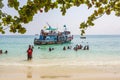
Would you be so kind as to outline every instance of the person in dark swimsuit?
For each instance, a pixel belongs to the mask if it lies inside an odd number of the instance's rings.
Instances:
[[[31,60],[32,58],[32,54],[33,50],[30,44],[29,47],[27,51],[27,60]]]

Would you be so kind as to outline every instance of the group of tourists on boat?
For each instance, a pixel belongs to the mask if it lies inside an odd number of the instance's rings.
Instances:
[[[73,39],[73,35],[71,35],[71,32],[66,29],[66,25],[64,25],[65,29],[63,32],[57,31],[57,28],[52,28],[49,24],[49,27],[44,30],[43,28],[40,32],[39,38],[37,39],[36,37],[34,40],[34,44],[36,45],[40,45],[53,44],[60,44],[64,43],[69,42]]]

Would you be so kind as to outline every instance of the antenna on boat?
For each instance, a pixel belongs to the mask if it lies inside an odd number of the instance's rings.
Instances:
[[[50,27],[51,27],[48,23],[47,21],[47,25]]]

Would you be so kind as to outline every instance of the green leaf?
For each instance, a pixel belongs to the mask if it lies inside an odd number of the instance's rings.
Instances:
[[[5,31],[2,31],[2,34],[5,34]]]
[[[92,4],[90,2],[88,5],[87,3],[88,9],[92,7]]]
[[[98,14],[103,14],[104,12],[104,8],[102,7],[101,6],[98,10]]]
[[[110,9],[107,9],[106,12],[107,15],[110,15],[111,12]]]
[[[83,21],[80,25],[80,29],[85,29],[87,26],[88,25],[84,22]]]
[[[13,7],[17,10],[18,10],[19,4],[20,3],[16,0],[8,0],[8,6],[13,8]]]
[[[24,28],[20,28],[19,30],[18,28],[18,33],[24,34],[26,31],[26,29]]]
[[[98,16],[98,12],[95,10],[94,11],[94,15],[97,16]]]
[[[83,34],[84,36],[85,32],[82,28],[81,33],[82,36]]]
[[[116,11],[115,14],[116,16],[120,17],[120,12],[118,11]]]
[[[101,3],[100,2],[96,2],[95,6],[96,5],[95,7],[100,7],[101,5]]]
[[[108,0],[100,0],[98,1],[104,4],[107,4],[108,2]]]
[[[0,8],[3,8],[4,7],[4,3],[3,5],[2,0],[0,0]]]

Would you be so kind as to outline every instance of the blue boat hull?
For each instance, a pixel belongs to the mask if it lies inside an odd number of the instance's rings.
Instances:
[[[37,45],[44,45],[57,44],[61,44],[71,42],[71,40],[63,41],[50,41],[44,40],[34,39],[34,44]]]

